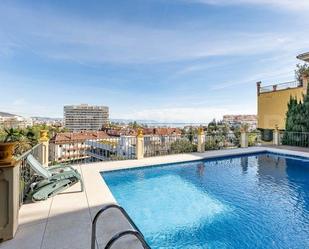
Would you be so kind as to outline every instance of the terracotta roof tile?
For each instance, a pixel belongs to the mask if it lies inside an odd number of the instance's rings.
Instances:
[[[51,142],[58,144],[65,143],[72,141],[83,141],[91,139],[99,139],[111,137],[105,132],[103,131],[83,131],[81,132],[69,132],[57,133],[51,140]]]

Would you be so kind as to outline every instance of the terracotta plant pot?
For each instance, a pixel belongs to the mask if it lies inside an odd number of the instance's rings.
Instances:
[[[0,165],[2,164],[11,163],[12,161],[14,149],[16,143],[15,142],[11,142],[3,143],[5,142],[0,142]]]

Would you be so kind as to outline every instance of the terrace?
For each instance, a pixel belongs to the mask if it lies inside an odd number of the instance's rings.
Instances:
[[[285,90],[297,88],[299,88],[303,87],[303,84],[297,81],[291,81],[287,82],[281,83],[269,85],[261,87],[260,84],[262,83],[258,82],[257,85],[258,83],[258,94],[260,94]]]
[[[273,138],[275,147],[263,147],[256,136],[252,147],[248,147],[248,139],[250,134],[242,133],[240,139],[241,148],[232,147],[230,138],[225,138],[229,142],[220,140],[221,146],[227,145],[225,148],[205,151],[205,143],[211,139],[201,131],[191,141],[188,137],[178,136],[157,136],[154,143],[150,143],[153,153],[145,152],[144,147],[149,138],[140,134],[136,137],[130,137],[125,144],[128,145],[125,150],[116,150],[116,157],[106,156],[102,157],[80,158],[70,161],[82,176],[85,187],[84,193],[80,191],[80,184],[76,184],[65,191],[45,201],[33,203],[22,203],[19,212],[19,226],[15,235],[14,239],[0,243],[0,249],[7,249],[19,248],[28,249],[61,249],[70,248],[79,249],[91,248],[91,226],[95,215],[102,206],[113,203],[117,203],[99,172],[129,168],[144,167],[168,163],[185,162],[221,156],[238,155],[255,152],[269,151],[293,155],[309,157],[309,153],[282,149],[278,149],[284,135],[276,130]],[[118,232],[133,228],[118,210],[114,209],[108,211],[99,219],[98,224],[96,242],[96,248],[104,248],[109,240]],[[112,248],[142,248],[141,244],[135,237],[127,236],[120,239]],[[185,153],[170,148],[175,141],[189,141],[196,146],[196,150]],[[47,143],[43,136],[42,143],[30,152],[44,164],[44,159],[40,154],[44,149],[43,145]],[[100,144],[108,145],[114,148],[122,139],[111,138],[108,144],[105,137]],[[93,151],[99,140],[89,144],[88,150]],[[21,160],[21,172],[27,167],[23,156]],[[123,160],[118,160],[117,155],[121,152]],[[84,145],[81,149],[88,155]],[[218,134],[216,138],[211,138],[219,141]],[[142,151],[139,142],[142,142]],[[73,141],[73,146],[78,146]]]

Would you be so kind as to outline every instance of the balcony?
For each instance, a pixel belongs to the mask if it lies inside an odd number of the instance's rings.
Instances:
[[[301,87],[303,86],[302,83],[301,83],[297,81],[292,81],[288,82],[282,83],[277,84],[264,86],[262,88],[259,84],[258,87],[258,94],[273,92],[278,91],[290,89]]]

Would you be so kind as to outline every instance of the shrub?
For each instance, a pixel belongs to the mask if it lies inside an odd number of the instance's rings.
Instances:
[[[220,149],[219,142],[214,139],[209,139],[211,140],[207,140],[205,143],[205,150],[215,150]]]
[[[188,153],[197,151],[197,146],[193,144],[190,141],[183,139],[175,141],[171,145],[171,151],[174,153]]]

